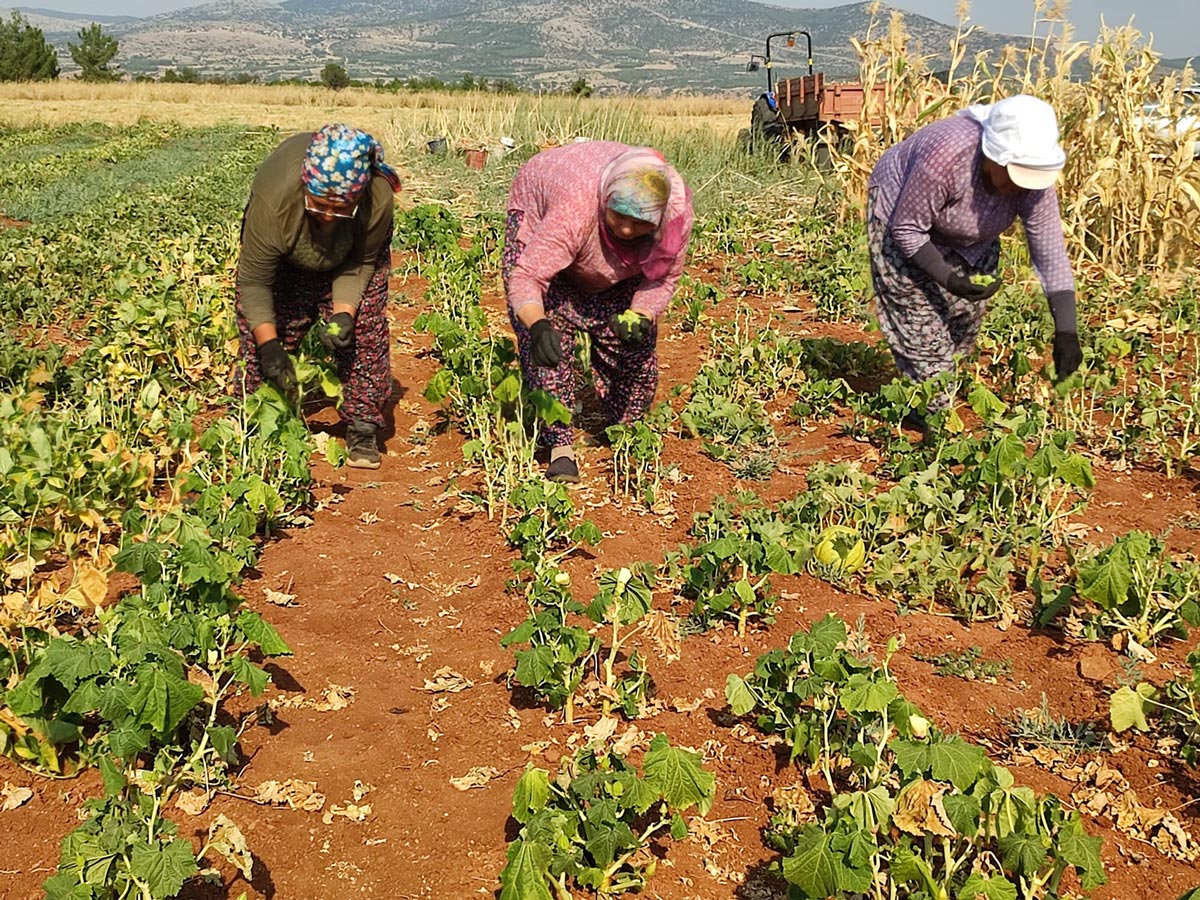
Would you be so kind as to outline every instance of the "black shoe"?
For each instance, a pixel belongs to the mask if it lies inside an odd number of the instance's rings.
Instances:
[[[914,411],[910,411],[904,417],[901,423],[901,428],[906,430],[918,432],[923,438],[928,434],[929,426],[924,416]]]
[[[381,464],[381,457],[376,438],[376,428],[373,424],[357,421],[350,423],[347,429],[346,443],[348,452],[348,465],[355,468],[378,469]]]
[[[578,467],[575,459],[564,456],[554,460],[550,463],[546,471],[546,477],[549,481],[567,483],[578,483],[580,479]]]

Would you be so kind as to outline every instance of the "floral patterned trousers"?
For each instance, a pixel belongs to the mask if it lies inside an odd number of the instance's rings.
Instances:
[[[343,385],[343,401],[338,414],[346,422],[361,421],[380,427],[384,424],[383,409],[392,392],[393,379],[390,361],[390,338],[387,315],[391,235],[376,258],[374,272],[362,296],[355,317],[354,340],[349,348],[332,353]],[[332,314],[332,279],[329,273],[315,272],[284,264],[279,269],[273,287],[274,308],[279,339],[285,349],[294,353],[317,317],[326,322]],[[262,384],[254,338],[243,310],[240,293],[237,302],[240,356],[245,373],[242,390],[250,394]]]
[[[653,402],[658,380],[658,365],[656,349],[657,325],[653,325],[645,342],[634,346],[624,345],[609,329],[608,318],[629,308],[633,294],[640,285],[641,276],[628,279],[597,293],[583,291],[559,275],[551,281],[543,302],[547,316],[562,338],[562,357],[558,366],[551,368],[536,366],[530,358],[530,334],[509,308],[509,314],[517,339],[524,382],[529,389],[543,389],[574,413],[576,397],[576,375],[573,365],[576,333],[585,332],[590,336],[593,377],[602,412],[608,424],[629,424],[644,415]],[[510,210],[507,218],[502,270],[506,288],[509,276],[525,245],[516,238],[524,213]],[[575,434],[572,425],[556,424],[542,428],[541,441],[551,448],[572,445]]]

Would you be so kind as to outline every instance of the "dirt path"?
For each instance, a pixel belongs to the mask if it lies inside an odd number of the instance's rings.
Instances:
[[[267,696],[319,700],[327,687],[350,703],[339,709],[277,706],[272,722],[248,729],[241,742],[249,762],[239,780],[245,793],[268,779],[315,781],[329,812],[334,805],[371,806],[361,821],[219,797],[200,817],[177,816],[183,832],[202,841],[212,816],[223,812],[241,826],[255,855],[255,876],[249,885],[222,862],[223,885],[188,887],[191,898],[326,898],[364,895],[396,899],[493,897],[512,825],[508,815],[513,784],[529,760],[551,768],[579,727],[597,716],[587,709],[572,729],[504,684],[511,659],[498,640],[524,616],[522,605],[505,591],[512,556],[496,523],[458,506],[446,489],[462,452],[459,435],[429,433],[436,411],[419,394],[437,366],[410,328],[420,304],[421,285],[415,281],[394,286],[394,367],[401,389],[384,467],[377,472],[316,466],[322,505],[311,528],[293,530],[271,544],[243,587],[251,608],[264,612],[296,652],[275,666]],[[739,641],[731,629],[688,638],[679,662],[651,662],[661,713],[636,724],[646,732],[666,731],[674,743],[703,749],[718,778],[715,844],[690,839],[672,846],[644,895],[665,900],[751,900],[783,895],[764,872],[771,855],[760,839],[773,789],[801,781],[800,773],[757,744],[740,742],[723,715],[725,675],[749,670],[759,652],[783,645],[794,630],[832,611],[852,623],[861,616],[875,647],[904,632],[909,650],[928,655],[979,646],[985,658],[1012,660],[1012,675],[993,684],[932,676],[932,667],[901,653],[894,666],[903,690],[944,728],[1000,744],[1000,718],[1039,704],[1043,691],[1056,714],[1103,721],[1107,687],[1079,676],[1080,647],[1017,626],[1005,632],[927,615],[898,616],[892,604],[849,595],[808,576],[774,580],[786,603],[776,623]],[[714,497],[738,486],[726,468],[702,457],[697,443],[669,438],[665,457],[686,475],[675,488],[675,517],[637,516],[611,503],[605,450],[584,449],[584,482],[573,496],[607,535],[594,555],[574,557],[566,566],[582,591],[599,570],[652,558],[683,541],[693,512],[706,510]],[[0,898],[41,896],[36,886],[56,862],[60,837],[71,827],[79,796],[96,789],[92,775],[68,784],[69,796],[0,760],[0,778],[36,787],[33,801],[0,817]],[[1158,528],[1195,507],[1191,484],[1137,471],[1120,477],[1102,471],[1088,521],[1107,529]],[[1110,882],[1096,898],[1173,897],[1200,880],[1194,870],[1112,831],[1105,821],[1089,820],[1089,828],[1104,835]],[[860,459],[865,447],[826,428],[786,431],[793,462],[760,489],[768,500],[787,496],[804,487],[803,472],[813,459]],[[1147,767],[1148,753],[1140,746],[1109,757],[1149,805],[1181,806],[1197,794],[1197,775],[1178,766]],[[693,377],[708,336],[672,333],[662,343],[664,389]],[[446,666],[472,684],[458,693],[431,693],[421,688]],[[449,782],[483,765],[500,773],[485,787],[460,792]],[[1039,768],[1017,773],[1039,789],[1067,793],[1070,786]],[[265,602],[264,588],[295,594],[295,605],[284,608]],[[1200,833],[1195,805],[1179,813],[1192,832]],[[813,330],[847,338],[846,328]],[[1182,659],[1183,647],[1175,647],[1163,659]]]

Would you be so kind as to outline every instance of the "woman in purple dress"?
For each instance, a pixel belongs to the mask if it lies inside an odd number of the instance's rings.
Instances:
[[[972,353],[988,300],[1002,283],[972,276],[995,276],[1000,254],[1000,236],[1020,216],[1025,232],[1031,261],[1047,297],[1055,328],[1053,356],[1058,381],[1072,374],[1083,360],[1077,333],[1074,277],[1066,249],[1055,184],[1065,162],[1055,112],[1046,102],[1022,94],[987,105],[972,106],[956,115],[928,125],[884,153],[870,177],[868,192],[868,236],[878,321],[902,375],[920,382],[954,370],[956,356]],[[953,397],[952,390],[934,399],[930,408],[945,408]]]

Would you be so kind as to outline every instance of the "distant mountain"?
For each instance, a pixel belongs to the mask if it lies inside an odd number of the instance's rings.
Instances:
[[[556,87],[582,76],[601,89],[643,92],[753,90],[765,77],[745,72],[750,53],[760,53],[767,33],[803,28],[813,33],[815,64],[831,78],[855,78],[857,69],[849,38],[863,36],[870,18],[865,2],[828,9],[788,9],[742,0],[608,0],[592,3],[563,0],[358,0],[219,0],[210,3],[148,18],[112,22],[109,30],[121,40],[120,62],[127,72],[137,73],[187,65],[207,74],[249,72],[265,79],[296,76],[313,77],[327,61],[341,62],[355,79],[386,79],[429,75],[456,80],[466,73],[493,79],[510,79],[529,87]],[[921,16],[905,15],[906,26],[925,52],[936,54],[935,69],[943,65],[954,29]],[[88,17],[39,10],[37,23],[52,42],[63,48]],[[799,71],[805,60],[800,48],[778,54],[779,69]],[[974,47],[992,49],[1005,44],[1003,37],[981,34]]]
[[[1200,70],[1200,54],[1190,57],[1166,58],[1160,60],[1159,65],[1166,68],[1177,69],[1183,69],[1190,64],[1196,70]]]
[[[35,16],[42,19],[54,19],[63,22],[82,22],[85,26],[97,21],[102,25],[113,25],[125,22],[133,22],[138,16],[90,16],[84,13],[74,12],[60,12],[56,10],[41,10],[35,6],[18,6],[17,10],[23,13],[26,18],[32,20]]]

